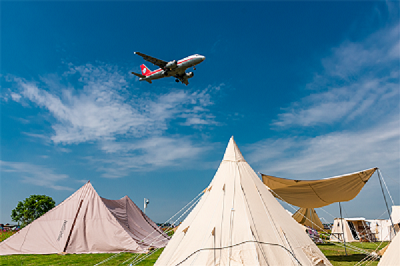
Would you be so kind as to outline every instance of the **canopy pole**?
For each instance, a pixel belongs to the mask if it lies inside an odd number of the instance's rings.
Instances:
[[[395,236],[396,234],[396,233],[393,222],[392,218],[390,214],[389,208],[387,203],[386,196],[385,196],[382,184],[381,178],[382,178],[380,174],[380,172],[378,169],[378,175],[379,179],[382,192],[384,199],[386,205],[387,211],[388,212],[392,227],[392,229],[394,233]],[[391,233],[390,236],[390,240],[392,240],[391,237]]]
[[[314,229],[313,226],[313,210],[315,209],[312,209],[310,210],[311,214],[311,221],[312,229]]]
[[[347,253],[346,244],[345,237],[344,228],[343,221],[342,212],[341,203],[339,202],[340,213],[341,219],[342,232],[343,236],[343,240],[345,251],[346,256],[348,255]]]

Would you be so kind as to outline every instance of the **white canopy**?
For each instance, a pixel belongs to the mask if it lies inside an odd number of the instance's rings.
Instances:
[[[304,208],[319,208],[337,202],[342,202],[351,200],[356,197],[368,180],[377,169],[378,168],[372,168],[370,169],[350,174],[318,180],[293,180],[282,178],[261,174],[262,176],[263,183],[277,195],[285,201],[293,205]]]
[[[245,265],[278,265],[287,266],[310,265],[331,265],[327,259],[301,227],[286,211],[272,195],[243,157],[232,137],[231,138],[222,161],[216,174],[197,205],[179,227],[154,266],[200,265],[205,266],[224,265],[228,266]]]

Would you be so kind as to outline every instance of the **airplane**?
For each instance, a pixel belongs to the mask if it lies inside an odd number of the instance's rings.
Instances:
[[[138,76],[140,81],[146,81],[152,84],[152,80],[158,79],[166,77],[176,77],[175,82],[181,82],[187,86],[189,84],[188,79],[193,77],[195,73],[191,72],[186,73],[186,69],[193,67],[194,70],[196,70],[195,66],[205,60],[204,56],[197,54],[192,55],[182,59],[178,61],[174,60],[169,62],[152,57],[139,52],[133,52],[140,56],[145,60],[161,68],[152,71],[143,64],[141,66],[141,70],[142,74],[131,72],[134,75]]]

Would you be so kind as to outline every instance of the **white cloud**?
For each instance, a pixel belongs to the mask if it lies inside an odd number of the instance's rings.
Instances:
[[[390,120],[365,130],[335,132],[315,137],[293,137],[278,139],[272,139],[261,141],[250,146],[245,149],[249,152],[248,161],[257,166],[260,172],[268,174],[291,178],[309,178],[313,179],[320,177],[327,177],[356,171],[374,167],[379,167],[389,172],[394,176],[398,176],[399,172],[400,123],[396,116],[392,116]]]
[[[55,119],[52,123],[54,133],[50,139],[55,143],[69,144],[103,140],[113,140],[119,136],[139,138],[150,135],[159,135],[168,128],[168,123],[177,119],[184,120],[180,125],[189,126],[215,124],[214,118],[205,107],[212,105],[210,91],[220,89],[211,87],[199,91],[179,90],[159,95],[136,95],[131,99],[132,94],[126,93],[129,85],[126,75],[116,67],[102,64],[98,66],[88,64],[83,66],[69,66],[69,70],[60,77],[52,75],[46,78],[41,78],[41,82],[29,82],[20,78],[13,78],[19,88],[19,92],[22,96],[41,107],[48,110]],[[74,78],[78,80],[74,87],[70,86]],[[61,84],[64,78],[66,85]]]
[[[243,152],[246,159],[256,171],[266,174],[291,179],[301,179],[312,180],[331,177],[363,170],[379,166],[395,204],[400,204],[400,121],[397,114],[386,121],[373,125],[367,129],[352,131],[338,131],[313,137],[298,136],[294,137],[270,139],[258,142],[244,148]],[[355,200],[350,201],[341,206],[351,211],[344,214],[348,217],[356,217],[377,218],[385,209],[384,203],[377,175],[374,175]],[[338,218],[337,203],[323,208]],[[319,211],[318,214],[331,221],[330,217]]]
[[[173,90],[161,94],[144,92],[134,89],[129,80],[128,71],[121,70],[114,66],[99,63],[95,66],[91,64],[80,66],[68,65],[68,70],[61,75],[52,74],[33,82],[16,77],[8,78],[16,84],[18,94],[25,102],[30,102],[44,109],[53,131],[46,134],[28,133],[24,135],[45,139],[49,143],[54,143],[57,150],[64,152],[72,152],[65,147],[72,144],[89,143],[96,143],[103,154],[98,154],[95,158],[88,156],[88,160],[93,163],[93,167],[104,173],[104,177],[119,177],[128,175],[130,171],[146,171],[157,168],[180,164],[196,157],[210,147],[202,145],[195,145],[190,136],[172,135],[167,133],[173,123],[174,127],[197,128],[218,124],[208,108],[213,104],[212,95],[220,90],[224,83],[217,86],[209,86],[201,90]]]
[[[11,96],[12,100],[13,100],[17,102],[19,102],[22,96],[16,93],[11,93]]]
[[[162,167],[174,167],[178,165],[188,168],[186,163],[190,160],[192,168],[197,166],[194,162],[201,154],[210,149],[210,146],[202,144],[195,144],[187,137],[176,138],[158,137],[152,137],[133,142],[125,142],[105,141],[100,143],[100,149],[111,155],[102,159],[89,157],[85,159],[97,165],[101,165],[97,171],[104,172],[103,177],[114,178],[125,176],[132,171],[150,171]]]
[[[21,178],[23,182],[38,186],[41,186],[58,190],[72,190],[74,189],[65,186],[57,185],[57,183],[64,181],[70,178],[65,174],[60,174],[54,173],[53,169],[51,169],[41,166],[28,163],[20,162],[8,162],[0,160],[1,171],[5,173],[14,173]]]
[[[356,119],[365,120],[382,116],[399,111],[398,98],[400,94],[399,87],[399,66],[398,61],[400,56],[399,41],[399,33],[400,24],[379,31],[360,42],[345,41],[339,47],[332,49],[332,55],[322,60],[324,71],[315,75],[313,81],[306,86],[312,94],[298,101],[291,104],[288,108],[284,108],[282,113],[278,115],[278,119],[272,125],[278,127],[302,126],[306,127],[320,125],[332,125],[339,122],[350,122]]]

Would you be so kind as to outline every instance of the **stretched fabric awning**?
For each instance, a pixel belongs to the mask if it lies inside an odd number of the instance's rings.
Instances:
[[[296,212],[292,217],[299,223],[306,226],[319,230],[323,230],[324,228],[322,223],[317,214],[313,208],[300,208],[300,209],[296,211]]]
[[[282,178],[261,174],[263,182],[266,186],[276,194],[275,197],[281,198],[285,201],[293,205],[304,208],[317,208],[329,205],[336,202],[342,202],[351,200],[355,198],[372,175],[378,168],[372,168],[367,170],[335,177],[318,180],[293,180]]]

